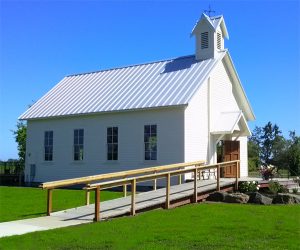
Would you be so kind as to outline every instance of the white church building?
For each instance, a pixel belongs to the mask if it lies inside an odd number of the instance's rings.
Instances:
[[[250,134],[247,122],[255,119],[255,117],[229,53],[224,47],[224,39],[229,37],[223,16],[210,17],[203,14],[193,29],[191,35],[195,37],[195,54],[171,59],[67,76],[63,79],[25,112],[18,119],[27,120],[27,136],[25,178],[25,182],[42,182],[98,174],[169,164],[203,160],[211,164],[217,162],[217,145],[222,143],[224,156],[222,160],[231,160],[240,159],[240,176],[248,176],[247,149],[247,138]],[[226,178],[233,174],[229,168],[223,174]]]

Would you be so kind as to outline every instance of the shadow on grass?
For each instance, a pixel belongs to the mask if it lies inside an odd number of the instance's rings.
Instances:
[[[23,214],[19,217],[21,218],[25,218],[25,219],[29,218],[42,216],[46,216],[46,212],[40,212],[38,213],[34,213],[28,214],[30,213]]]

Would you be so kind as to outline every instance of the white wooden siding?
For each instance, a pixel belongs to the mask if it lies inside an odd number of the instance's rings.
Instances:
[[[162,165],[181,162],[184,161],[184,108],[169,108],[167,109],[115,113],[90,116],[82,116],[66,118],[39,120],[32,120],[28,121],[28,134],[25,175],[26,181],[29,181],[30,171],[30,164],[36,164],[36,174],[33,182],[41,182],[97,174],[120,171],[158,165]],[[144,161],[144,125],[149,124],[157,124],[158,134],[158,161]],[[119,160],[115,162],[106,160],[106,128],[110,126],[119,126]],[[84,129],[84,161],[73,161],[73,130],[79,128]],[[53,162],[46,162],[43,160],[44,154],[43,141],[44,143],[44,131],[53,129],[54,135]]]
[[[211,119],[212,127],[218,120],[219,114],[222,112],[229,112],[241,110],[238,105],[232,91],[232,85],[224,66],[223,63],[219,63],[215,68],[211,76]]]
[[[184,122],[184,139],[184,148],[185,162],[188,162],[202,160],[207,160],[208,140],[208,124],[207,89],[207,80],[202,85],[189,104],[185,111]],[[185,177],[186,179],[192,178],[192,174],[186,174]]]
[[[222,112],[229,112],[242,110],[242,108],[238,106],[238,104],[232,90],[232,84],[230,79],[228,75],[222,62],[217,65],[213,72],[211,76],[211,127],[215,126],[218,121],[219,114]],[[247,143],[247,137],[240,137],[240,157],[241,163],[240,167],[241,171],[241,176],[248,176]],[[213,162],[216,162],[216,152],[211,152],[214,153]],[[214,144],[218,138],[214,138]]]

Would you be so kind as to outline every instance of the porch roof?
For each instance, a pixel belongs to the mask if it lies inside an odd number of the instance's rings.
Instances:
[[[221,112],[217,121],[211,130],[211,134],[218,135],[232,134],[236,132],[241,136],[250,136],[251,132],[247,124],[247,122],[241,110],[237,111],[227,112]]]

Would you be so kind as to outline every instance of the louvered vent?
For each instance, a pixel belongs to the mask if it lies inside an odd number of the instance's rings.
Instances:
[[[208,32],[205,32],[201,33],[201,49],[205,49],[208,48]]]
[[[217,33],[217,48],[220,49],[221,49],[222,39],[221,41],[222,38],[220,33]]]

